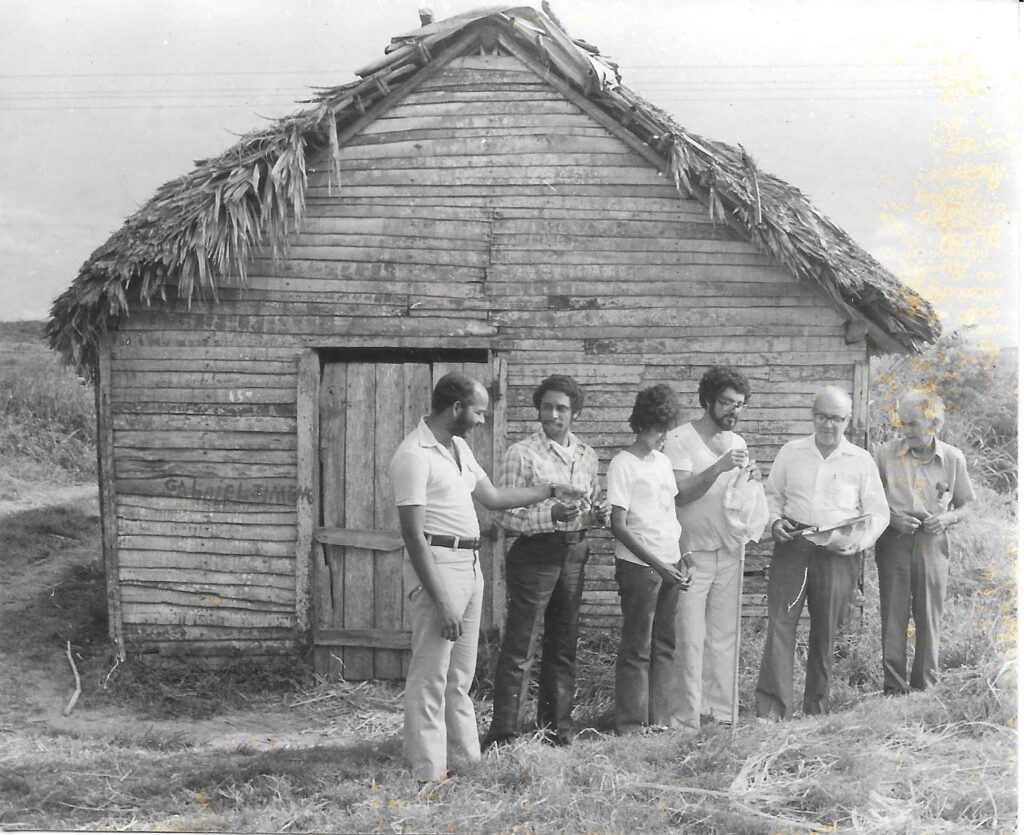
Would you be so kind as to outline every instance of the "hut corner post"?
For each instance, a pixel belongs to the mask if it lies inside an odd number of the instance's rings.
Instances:
[[[113,340],[109,331],[104,331],[97,344],[97,369],[95,387],[97,431],[96,438],[102,549],[106,591],[109,635],[114,644],[117,658],[122,662],[127,658],[124,640],[120,587],[114,458],[113,424],[111,402],[111,359]]]
[[[295,572],[295,601],[296,632],[301,644],[307,645],[311,642],[310,621],[310,606],[311,598],[310,569],[316,556],[315,552],[314,529],[318,523],[320,512],[319,408],[320,371],[320,357],[314,349],[307,349],[300,357],[298,369],[297,394],[297,530]]]

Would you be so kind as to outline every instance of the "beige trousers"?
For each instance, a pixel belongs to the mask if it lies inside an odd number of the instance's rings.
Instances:
[[[462,764],[479,760],[481,755],[474,708],[469,693],[475,671],[484,584],[479,562],[474,552],[433,546],[438,572],[456,607],[463,611],[463,633],[457,641],[452,642],[442,636],[442,626],[436,603],[423,588],[409,562],[405,564],[405,588],[410,590],[412,625],[412,654],[406,682],[404,709],[403,753],[416,779],[423,781],[443,779],[450,764]]]
[[[699,728],[701,714],[708,715],[720,721],[731,721],[737,644],[738,594],[741,549],[737,546],[734,550],[692,551],[693,580],[689,589],[679,596],[676,621],[676,678],[679,692],[668,726]]]

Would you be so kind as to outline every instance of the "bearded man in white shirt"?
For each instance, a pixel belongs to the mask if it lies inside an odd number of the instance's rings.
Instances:
[[[815,396],[812,412],[814,434],[785,444],[773,463],[765,486],[772,535],[776,543],[770,567],[767,595],[768,627],[755,695],[757,716],[779,721],[790,716],[793,710],[793,677],[796,628],[806,599],[810,617],[807,670],[803,702],[804,716],[827,713],[836,635],[859,575],[859,552],[871,546],[889,524],[889,510],[880,476],[871,455],[843,437],[852,413],[852,400],[840,389],[829,386]],[[846,519],[867,516],[857,524],[806,535],[806,529],[829,528]]]

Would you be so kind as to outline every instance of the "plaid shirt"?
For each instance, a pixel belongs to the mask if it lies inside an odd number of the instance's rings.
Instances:
[[[599,497],[598,458],[594,450],[569,432],[569,447],[561,447],[548,439],[542,429],[511,446],[505,454],[500,472],[499,487],[525,487],[549,483],[568,483],[589,490],[580,501],[581,514],[588,514]],[[527,535],[547,532],[580,530],[582,526],[580,518],[571,522],[557,524],[552,521],[551,512],[555,499],[549,499],[533,505],[504,511],[499,518],[503,528],[518,534]]]

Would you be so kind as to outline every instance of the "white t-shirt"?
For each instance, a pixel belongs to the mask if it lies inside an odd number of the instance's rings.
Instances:
[[[682,529],[681,547],[685,550],[702,551],[736,547],[739,543],[727,523],[724,512],[724,495],[726,487],[737,473],[733,470],[719,475],[708,491],[695,500],[675,509]],[[730,432],[725,433],[726,446],[722,453],[717,454],[709,448],[691,423],[686,423],[668,432],[663,452],[669,459],[674,470],[687,471],[694,475],[701,473],[714,464],[726,450],[747,448],[745,441],[737,434]]]
[[[621,451],[611,460],[607,474],[607,497],[610,505],[623,508],[627,512],[626,524],[634,535],[657,557],[666,564],[674,564],[680,561],[679,539],[680,527],[675,513],[674,498],[678,492],[670,460],[661,452],[653,451],[641,460],[628,451]],[[647,565],[622,543],[615,540],[615,558],[641,565]]]
[[[424,533],[456,536],[462,538],[478,538],[480,534],[479,524],[471,495],[478,481],[487,477],[475,458],[467,443],[460,437],[452,438],[461,463],[461,468],[451,454],[435,437],[422,418],[416,429],[405,438],[396,451],[391,461],[391,480],[397,506],[420,505],[425,507]]]

